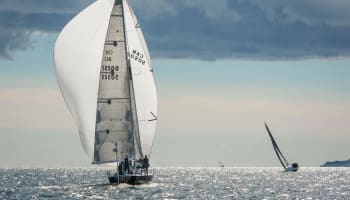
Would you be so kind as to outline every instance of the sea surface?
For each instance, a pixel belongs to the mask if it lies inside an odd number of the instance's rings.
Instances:
[[[293,173],[282,172],[281,168],[154,168],[155,177],[152,183],[146,185],[136,186],[132,186],[124,184],[118,185],[112,185],[108,183],[105,169],[95,168],[83,168],[81,169],[0,169],[0,199],[350,199],[350,168],[301,168],[299,172]]]

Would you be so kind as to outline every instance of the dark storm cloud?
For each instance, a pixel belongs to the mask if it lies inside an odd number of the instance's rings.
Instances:
[[[266,59],[298,59],[314,57],[350,56],[350,12],[346,9],[350,7],[350,1],[345,0],[333,1],[318,0],[310,1],[296,0],[292,1],[274,0],[186,0],[179,1],[159,0],[167,10],[155,6],[152,10],[144,10],[150,0],[146,0],[138,4],[134,1],[137,14],[145,17],[139,19],[144,27],[151,51],[155,56],[164,57],[181,57],[205,59],[231,58]]]
[[[79,9],[86,6],[87,5],[92,2],[94,1],[92,0],[0,0],[0,9],[3,10],[12,10],[19,11],[25,13],[41,12],[46,13],[66,13],[75,12]]]
[[[59,31],[69,19],[71,19],[77,11],[87,5],[87,3],[92,1],[82,0],[68,0],[64,1],[60,0],[0,0],[0,58],[11,59],[11,55],[14,50],[24,50],[32,46],[31,43],[31,37],[33,33],[42,32],[46,33]]]
[[[152,55],[157,57],[180,58],[193,58],[209,60],[214,60],[220,58],[276,59],[299,59],[313,57],[327,57],[350,56],[350,12],[348,12],[350,1],[346,0],[331,1],[327,0],[312,0],[308,1],[300,0],[288,1],[282,0],[151,0],[130,0],[143,27]],[[9,57],[12,51],[18,49],[26,49],[30,44],[31,33],[36,31],[49,32],[56,32],[62,28],[65,23],[92,0],[0,0],[0,57]]]

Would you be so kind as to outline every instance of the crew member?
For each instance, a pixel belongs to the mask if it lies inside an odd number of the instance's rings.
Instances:
[[[143,160],[143,166],[142,167],[145,171],[146,175],[148,175],[148,169],[150,165],[149,162],[149,160],[146,154],[145,157]]]

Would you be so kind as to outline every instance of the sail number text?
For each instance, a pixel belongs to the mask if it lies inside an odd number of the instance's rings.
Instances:
[[[135,50],[134,50],[130,53],[129,51],[128,53],[128,57],[132,60],[134,60],[142,64],[143,66],[146,62],[144,58],[144,55],[141,53]]]
[[[100,79],[103,80],[118,80],[119,76],[118,74],[119,70],[119,66],[108,66],[102,65],[101,67],[101,71],[100,75],[101,75]]]

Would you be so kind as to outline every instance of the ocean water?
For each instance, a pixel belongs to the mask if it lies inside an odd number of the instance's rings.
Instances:
[[[108,183],[105,169],[91,168],[85,168],[81,169],[0,169],[0,199],[350,199],[350,168],[301,168],[299,172],[295,173],[288,173],[282,172],[281,168],[154,168],[155,177],[152,183],[146,185],[136,186],[132,186],[124,184],[118,185],[112,185]]]

